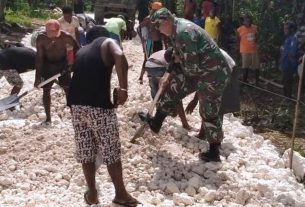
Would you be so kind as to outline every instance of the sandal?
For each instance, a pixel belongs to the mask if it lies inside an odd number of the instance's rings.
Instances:
[[[84,194],[84,199],[86,203],[86,204],[91,205],[100,203],[98,202],[100,201],[98,201],[94,203],[95,202],[91,202],[88,200],[88,196],[89,190],[87,190]]]
[[[136,199],[133,198],[128,201],[119,201],[114,199],[112,202],[115,204],[125,207],[135,207],[139,204],[142,204]]]

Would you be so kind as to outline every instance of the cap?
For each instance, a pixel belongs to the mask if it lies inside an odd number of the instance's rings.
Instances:
[[[163,21],[169,17],[173,17],[172,13],[166,8],[162,8],[158,10],[150,17],[151,22],[156,26],[160,25]]]
[[[157,10],[162,8],[162,6],[163,6],[161,2],[153,2],[151,5],[151,9],[153,10]]]
[[[49,20],[45,23],[46,31],[49,30],[53,30],[55,32],[56,29],[57,31],[57,36],[56,34],[57,38],[60,34],[60,25],[59,21],[54,19],[51,19]]]

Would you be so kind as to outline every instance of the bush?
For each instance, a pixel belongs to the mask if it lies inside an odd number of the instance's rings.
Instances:
[[[31,26],[32,20],[32,19],[27,16],[17,13],[9,9],[10,10],[6,10],[6,14],[5,18],[8,23],[16,23],[27,26]]]
[[[11,23],[13,22],[18,23],[22,25],[29,26],[31,25],[32,20],[31,18],[45,19],[49,19],[51,18],[56,19],[60,17],[60,15],[53,12],[53,11],[45,9],[38,8],[34,8],[30,7],[26,0],[17,0],[10,4],[9,4],[5,12],[5,17],[7,21],[7,22]]]

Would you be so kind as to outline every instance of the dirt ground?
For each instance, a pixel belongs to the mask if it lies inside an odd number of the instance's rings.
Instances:
[[[243,118],[245,125],[253,126],[255,133],[262,135],[266,139],[270,139],[278,149],[280,153],[284,152],[286,149],[291,147],[292,134],[295,109],[295,102],[283,98],[262,90],[241,83],[241,111],[238,115]],[[304,105],[300,104],[299,109],[298,123],[297,123],[295,139],[295,150],[299,152],[304,156],[305,154],[305,130],[304,132],[305,118],[303,114],[305,109]],[[282,94],[282,89],[271,84],[267,84],[262,82],[260,88],[279,94]],[[296,97],[296,91],[294,91],[294,100]],[[296,84],[294,88],[297,88]]]

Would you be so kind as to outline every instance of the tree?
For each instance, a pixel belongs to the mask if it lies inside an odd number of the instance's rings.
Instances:
[[[34,8],[38,6],[39,1],[37,0],[27,0],[28,4],[32,7],[34,7]]]
[[[8,0],[0,0],[0,21],[4,21],[5,17],[4,10],[6,5],[6,1]]]

